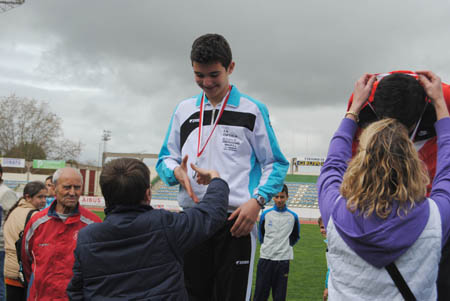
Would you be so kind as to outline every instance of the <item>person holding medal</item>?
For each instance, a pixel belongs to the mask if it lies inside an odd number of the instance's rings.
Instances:
[[[189,251],[184,258],[184,271],[186,287],[190,300],[250,300],[253,268],[253,261],[256,244],[256,229],[255,225],[259,212],[269,200],[281,190],[289,164],[281,152],[269,119],[267,106],[240,92],[229,80],[235,66],[229,45],[223,36],[216,34],[205,34],[196,39],[192,45],[191,58],[195,81],[203,91],[198,95],[184,100],[177,106],[169,124],[169,128],[160,152],[156,168],[161,179],[169,185],[180,184],[179,203],[183,209],[195,206],[205,193],[207,188],[205,181],[192,170],[191,163],[201,168],[217,170],[223,179],[228,182],[230,190],[227,222],[213,237]],[[181,162],[186,163],[187,168],[181,168]]]

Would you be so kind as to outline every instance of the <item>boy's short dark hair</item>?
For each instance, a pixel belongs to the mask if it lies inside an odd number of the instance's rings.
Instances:
[[[51,181],[49,182],[53,182],[53,175],[48,176],[45,180],[45,182],[49,180]]]
[[[228,43],[224,37],[218,34],[206,34],[197,38],[193,43],[190,58],[191,56],[191,63],[196,62],[202,64],[208,64],[220,62],[227,70],[232,61],[232,54],[231,49]]]
[[[283,188],[281,192],[284,192],[288,198],[289,195],[288,192],[288,188],[286,184],[283,184]]]
[[[130,158],[120,158],[108,162],[104,167],[100,176],[100,185],[105,201],[106,207],[109,207],[113,205],[137,205],[144,201],[146,191],[150,186],[150,172],[147,166],[142,162],[136,159]]]
[[[412,76],[400,73],[394,73],[383,78],[379,83],[375,91],[373,104],[377,115],[380,118],[394,118],[398,120],[408,128],[415,124],[419,119],[425,105],[426,94],[423,88],[418,81]]]
[[[322,218],[323,217],[319,216],[318,221],[317,221],[319,225],[322,223],[323,223]]]

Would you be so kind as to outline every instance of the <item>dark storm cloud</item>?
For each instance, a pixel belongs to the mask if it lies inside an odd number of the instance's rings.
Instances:
[[[235,1],[221,3],[205,1],[97,1],[84,5],[74,2],[40,2],[32,7],[41,13],[34,17],[36,23],[58,38],[57,51],[51,56],[64,67],[67,61],[75,66],[82,65],[77,59],[91,65],[102,64],[105,69],[112,67],[120,78],[133,79],[127,72],[128,66],[139,65],[152,75],[152,62],[158,61],[162,67],[153,72],[154,77],[179,78],[180,83],[190,85],[190,68],[188,59],[191,41],[202,32],[220,32],[226,36],[232,46],[238,65],[233,79],[238,83],[240,79],[247,81],[250,91],[257,91],[267,97],[269,102],[276,98],[278,104],[287,105],[301,101],[303,105],[330,103],[337,95],[342,96],[351,89],[353,81],[363,72],[384,72],[392,69],[434,66],[447,62],[443,47],[449,23],[441,22],[448,16],[449,4],[444,2],[432,6],[419,1],[349,1],[344,3],[333,1],[285,1],[281,2]],[[125,80],[130,89],[150,93],[148,82]]]
[[[384,72],[401,69],[433,69],[450,83],[449,32],[450,3],[443,1],[428,2],[418,1],[255,1],[124,1],[112,0],[82,2],[78,1],[35,1],[26,1],[21,7],[0,15],[0,54],[0,95],[7,95],[13,92],[49,101],[63,115],[66,132],[85,140],[87,157],[97,157],[95,152],[102,129],[111,129],[114,134],[109,146],[118,151],[158,151],[174,107],[179,100],[200,92],[193,80],[189,56],[192,41],[202,33],[215,32],[223,34],[231,44],[236,65],[231,81],[242,91],[261,100],[269,106],[281,145],[285,145],[288,154],[299,154],[305,151],[295,139],[307,139],[311,152],[325,153],[329,137],[343,111],[356,79],[364,72]],[[298,119],[309,123],[299,124]],[[96,129],[88,132],[82,128]],[[296,134],[291,132],[297,126]]]

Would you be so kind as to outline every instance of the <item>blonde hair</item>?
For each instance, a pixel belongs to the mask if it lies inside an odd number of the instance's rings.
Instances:
[[[396,120],[388,118],[370,124],[361,134],[358,152],[349,164],[344,176],[340,191],[342,196],[347,199],[347,207],[353,214],[356,210],[368,217],[374,213],[381,218],[386,219],[390,214],[394,206],[394,201],[398,203],[397,215],[407,214],[409,209],[413,208],[415,204],[424,200],[426,193],[426,187],[429,182],[429,177],[423,162],[419,159],[418,154],[409,138],[407,128]]]

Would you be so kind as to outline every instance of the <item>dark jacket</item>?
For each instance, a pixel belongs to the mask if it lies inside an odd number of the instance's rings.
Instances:
[[[157,210],[145,205],[130,207],[118,206],[108,212],[104,222],[89,226],[79,232],[77,244],[75,251],[74,275],[67,289],[70,300],[188,300],[184,284],[183,263],[183,254],[188,250],[213,235],[226,221],[229,189],[226,182],[220,179],[213,179],[209,185],[206,194],[203,199],[196,207],[188,209],[180,213],[174,213],[163,210]]]

